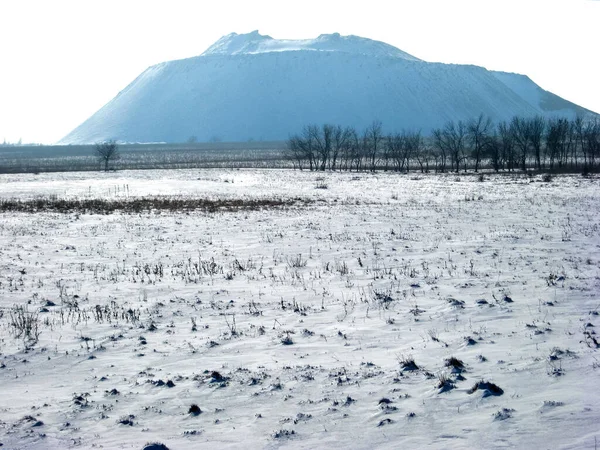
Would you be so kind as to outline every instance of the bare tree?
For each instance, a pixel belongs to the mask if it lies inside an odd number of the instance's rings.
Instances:
[[[95,145],[95,151],[96,155],[100,161],[104,164],[104,170],[107,171],[109,170],[109,163],[116,160],[120,159],[118,144],[113,140],[109,140]]]
[[[475,161],[474,171],[478,172],[484,149],[487,144],[487,141],[493,128],[492,121],[489,117],[485,118],[483,114],[480,114],[477,119],[470,120],[467,124],[467,136],[472,148],[472,157]]]
[[[498,131],[501,149],[500,152],[500,161],[499,168],[503,168],[505,166],[510,171],[514,171],[515,167],[517,166],[515,148],[515,143],[512,129],[510,124],[504,121],[498,124]]]
[[[319,170],[320,155],[321,151],[320,127],[316,124],[312,124],[306,126],[303,131],[304,140],[307,144],[307,150],[309,153],[309,157],[311,161],[310,167],[312,172],[314,167],[315,172]]]
[[[464,146],[466,134],[466,128],[464,122],[459,120],[456,124],[454,121],[448,121],[442,130],[434,130],[434,138],[436,145],[439,149],[445,148],[451,160],[451,168],[455,168],[456,172],[458,172],[460,163],[464,157]]]
[[[600,157],[600,122],[596,116],[593,120],[591,119],[587,121],[584,130],[583,148],[584,156],[584,170],[588,171],[594,168],[596,159]]]
[[[424,140],[422,140],[419,149],[416,154],[416,158],[422,172],[429,173],[430,169],[430,163],[435,157],[434,151],[431,146]]]
[[[348,130],[349,136],[348,134],[347,153],[347,160],[348,170],[352,171],[354,166],[357,172],[361,170],[363,157],[363,144],[355,128],[349,127]]]
[[[370,161],[370,170],[375,171],[378,159],[379,152],[383,138],[382,129],[382,125],[381,121],[375,120],[365,131],[363,139],[365,146],[365,150],[367,150],[367,155]]]
[[[404,137],[401,133],[397,133],[388,136],[386,141],[387,153],[392,161],[394,167],[394,171],[398,172],[403,170],[404,163],[403,152],[403,147]]]
[[[537,116],[530,119],[528,128],[529,130],[529,139],[534,153],[536,164],[537,169],[541,170],[542,166],[541,155],[542,144],[542,140],[546,124],[544,117],[540,116]]]
[[[492,166],[495,172],[499,172],[503,168],[504,164],[503,153],[503,148],[501,138],[495,133],[486,138],[486,149],[491,161]]]
[[[583,154],[584,164],[584,171],[588,171],[594,166],[596,158],[600,157],[598,153],[600,136],[600,124],[597,118],[586,120],[579,116],[572,122],[574,143],[571,148],[571,165],[576,167],[577,155],[577,147],[581,148],[581,153]]]
[[[295,160],[302,171],[302,162],[307,161],[310,171],[318,170],[318,146],[317,139],[320,133],[318,125],[306,125],[303,129],[300,135],[295,135],[289,138],[287,144],[287,148],[291,158]]]
[[[316,155],[318,159],[316,170],[324,171],[326,169],[331,153],[331,142],[334,128],[332,125],[324,124],[321,128],[315,125],[308,126],[308,131],[310,135],[316,151]]]
[[[344,132],[345,139],[341,141],[340,150],[340,170],[346,170],[351,171],[354,159],[355,146],[356,138],[356,130],[352,127],[347,127]]]
[[[386,138],[386,150],[387,158],[392,161],[395,171],[399,172],[408,171],[410,167],[410,161],[416,158],[422,170],[428,165],[430,155],[425,155],[423,151],[424,142],[420,131],[413,132],[402,130],[403,132],[390,135]]]
[[[287,151],[291,160],[294,161],[294,169],[297,163],[299,169],[303,171],[303,161],[305,160],[306,154],[304,150],[304,142],[302,138],[297,135],[293,135],[288,139],[287,144]]]
[[[392,151],[392,147],[389,145],[390,141],[390,137],[386,136],[383,140],[382,150],[381,154],[383,161],[383,170],[387,172],[389,168],[390,162],[391,160],[393,164]]]
[[[529,123],[527,119],[516,116],[511,121],[510,128],[513,140],[519,151],[519,157],[521,168],[525,172],[527,168],[527,158],[530,146],[530,142]]]
[[[558,165],[562,166],[562,156],[569,153],[567,148],[570,146],[570,141],[569,136],[572,125],[566,118],[550,119],[547,125],[547,131],[545,136],[546,140],[546,144],[545,148],[546,156],[549,160],[549,165],[550,169],[554,169],[555,160],[558,160]]]
[[[433,143],[433,147],[435,152],[434,155],[436,159],[436,171],[445,172],[446,164],[450,148],[445,135],[442,129],[438,128],[432,130]]]
[[[425,161],[423,153],[422,155],[423,146],[423,142],[420,131],[416,132],[403,132],[404,138],[403,143],[404,153],[404,157],[406,165],[406,171],[408,172],[410,168],[410,162],[413,158],[417,158],[417,160],[421,168],[422,172]]]
[[[577,141],[577,137],[575,123],[571,120],[568,125],[565,144],[562,146],[561,153],[559,157],[559,166],[566,166],[568,163],[568,159],[571,152],[576,152]]]
[[[344,129],[339,125],[334,128],[333,133],[332,148],[330,160],[330,170],[335,171],[337,167],[338,158],[340,154],[346,151],[347,147],[347,143],[349,134],[348,129]]]

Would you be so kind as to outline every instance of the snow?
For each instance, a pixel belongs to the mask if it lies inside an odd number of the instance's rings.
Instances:
[[[388,44],[381,42],[355,36],[342,36],[338,33],[328,34],[323,34],[314,39],[292,40],[277,40],[267,36],[260,35],[257,30],[251,33],[243,34],[232,33],[221,38],[201,55],[203,56],[222,55],[256,54],[261,53],[296,51],[304,50],[313,51],[331,51],[378,56],[396,57],[412,61],[420,61],[419,59]]]
[[[570,117],[590,112],[543,90],[529,79],[515,74],[498,74],[477,66],[434,63],[422,61],[388,44],[355,36],[325,35],[306,40],[277,40],[255,32],[239,35],[234,33],[223,37],[199,57],[167,62],[149,68],[106,105],[62,140],[62,144],[82,144],[114,139],[124,142],[185,142],[193,135],[200,141],[284,140],[308,124],[331,123],[355,127],[360,131],[377,119],[383,122],[386,131],[392,132],[407,129],[421,130],[425,134],[451,120],[468,120],[483,114],[495,121],[510,120],[513,116],[558,115]]]
[[[126,199],[156,195],[218,199],[299,198],[313,202],[284,208],[209,213],[200,211],[111,214],[1,213],[0,218],[0,389],[0,442],[7,448],[33,449],[91,447],[141,449],[145,443],[159,441],[176,450],[210,445],[225,448],[592,448],[600,434],[599,353],[584,336],[598,328],[600,274],[599,179],[557,175],[550,184],[521,175],[489,176],[483,183],[468,175],[414,175],[331,173],[255,170],[184,170],[24,175],[1,175],[2,199],[43,197]],[[42,321],[40,341],[27,351],[23,340],[10,333],[9,310],[25,303],[30,311],[40,310],[49,300],[56,304],[38,315]],[[481,380],[502,388],[502,396],[468,391]],[[93,318],[97,304],[118,312],[110,323]],[[464,362],[463,379],[443,362],[452,356]],[[211,274],[195,272],[197,264],[212,263],[224,269]],[[437,376],[445,373],[455,388],[440,393]],[[413,357],[419,370],[403,370],[401,361]],[[130,323],[120,314],[139,310],[139,321]],[[192,403],[200,406],[200,415],[187,414]]]
[[[531,105],[536,108],[540,109],[545,115],[553,117],[566,117],[572,120],[581,115],[589,112],[589,111],[578,109],[574,104],[563,99],[549,92],[542,89],[538,86],[527,76],[518,74],[497,71],[493,72],[493,76],[503,83]]]

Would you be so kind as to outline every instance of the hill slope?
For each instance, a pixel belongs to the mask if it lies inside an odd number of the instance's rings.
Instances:
[[[308,123],[333,123],[363,128],[374,119],[380,119],[388,131],[404,128],[422,129],[425,133],[451,119],[467,119],[482,113],[496,120],[506,120],[515,115],[530,116],[538,114],[572,117],[590,112],[542,89],[525,76],[491,71],[475,66],[425,62],[388,44],[354,36],[323,35],[311,40],[277,40],[255,33],[239,35],[234,33],[223,37],[200,56],[151,66],[106,105],[63,139],[64,144],[90,143],[108,139],[130,142],[183,142],[193,136],[201,141],[217,140],[232,141],[285,139]]]

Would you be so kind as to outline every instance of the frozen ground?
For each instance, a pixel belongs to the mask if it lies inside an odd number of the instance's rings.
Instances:
[[[88,448],[142,449],[146,442],[162,442],[171,449],[223,448],[593,448],[600,439],[600,362],[595,331],[600,325],[600,181],[577,176],[559,177],[548,183],[522,176],[489,177],[480,183],[475,176],[403,176],[388,174],[318,174],[287,171],[206,171],[202,170],[0,176],[1,198],[35,199],[39,197],[123,199],[157,195],[185,197],[305,199],[313,202],[273,209],[210,213],[198,211],[119,214],[0,213],[0,442],[7,448],[41,449]],[[19,317],[39,322],[39,342],[17,336],[19,327],[11,325]],[[191,405],[198,405],[200,414],[189,413]]]

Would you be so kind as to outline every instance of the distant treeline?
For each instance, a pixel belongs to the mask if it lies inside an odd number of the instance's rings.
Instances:
[[[290,166],[285,154],[285,142],[255,142],[237,143],[167,143],[145,144],[119,144],[120,159],[111,163],[111,167],[117,170],[212,168],[262,168]],[[103,162],[97,158],[94,145],[38,145],[0,146],[0,173],[20,173],[86,171],[104,170]]]
[[[532,169],[562,172],[573,171],[600,172],[600,122],[597,118],[568,120],[563,118],[547,119],[540,117],[515,117],[509,121],[494,124],[490,119],[481,115],[474,119],[466,121],[449,121],[443,127],[430,130],[429,136],[414,130],[405,130],[391,134],[384,134],[382,123],[377,120],[360,132],[356,128],[331,125],[309,125],[285,142],[196,143],[119,144],[119,159],[111,162],[111,168],[118,170],[217,168],[293,168],[315,170],[371,171],[380,170],[403,172],[411,170],[443,172],[473,169],[478,170],[512,171]],[[96,155],[94,145],[66,145],[57,146],[0,144],[0,173],[23,173],[103,170],[103,164]]]
[[[569,171],[580,170],[584,172],[598,171],[600,159],[600,122],[597,118],[568,120],[564,118],[547,119],[539,116],[529,118],[517,117],[494,125],[491,119],[481,116],[467,121],[449,121],[442,127],[431,130],[431,135],[426,137],[419,131],[403,131],[392,134],[383,134],[381,122],[375,121],[360,133],[354,128],[331,125],[308,125],[298,134],[290,137],[287,143],[287,151],[296,168],[314,170],[343,170],[347,171],[384,170],[403,172],[411,170],[445,172],[449,171],[491,169],[497,172],[533,169],[556,171]]]

